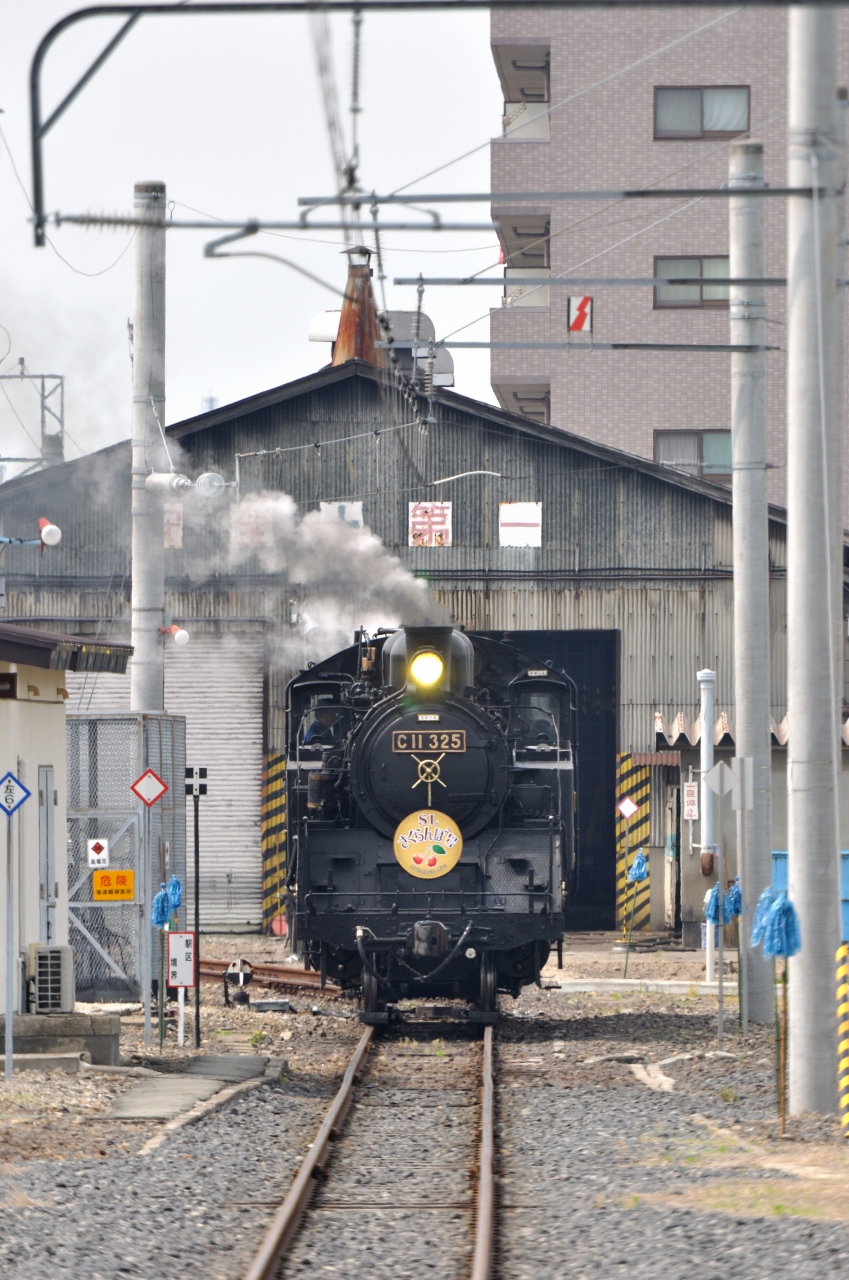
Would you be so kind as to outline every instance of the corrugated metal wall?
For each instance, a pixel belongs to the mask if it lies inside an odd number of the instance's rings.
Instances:
[[[260,929],[262,920],[262,883],[260,809],[263,745],[263,690],[266,644],[261,633],[195,634],[186,649],[171,645],[166,648],[165,699],[169,713],[186,716],[186,761],[190,764],[209,768],[208,795],[201,800],[200,830],[201,840],[201,924],[204,931]],[[95,714],[129,707],[129,676],[102,674],[87,677],[68,672],[69,710]],[[189,858],[186,901],[193,901],[193,808],[187,810]]]
[[[733,721],[733,605],[730,495],[686,477],[657,475],[651,465],[577,440],[565,448],[528,423],[520,429],[498,411],[449,395],[438,398],[436,425],[395,430],[372,378],[343,368],[268,395],[251,409],[222,409],[179,430],[183,468],[192,474],[212,469],[233,480],[236,453],[283,448],[279,456],[241,461],[242,494],[265,489],[290,492],[303,512],[331,500],[362,500],[366,523],[413,572],[429,580],[436,602],[459,622],[478,630],[616,630],[619,634],[620,751],[648,751],[655,747],[654,711],[695,719],[699,707],[694,673],[707,664],[718,672],[717,709]],[[0,528],[26,532],[45,512],[64,529],[62,544],[41,557],[36,549],[18,548],[7,575],[7,619],[40,619],[55,629],[129,636],[129,450],[123,445],[0,488]],[[252,561],[233,571],[225,555],[231,491],[203,509],[203,519],[186,519],[184,549],[166,551],[167,604],[196,636],[219,636],[225,668],[210,668],[210,680],[231,679],[225,716],[246,733],[241,811],[248,815],[255,869],[236,890],[228,883],[209,888],[224,917],[238,924],[259,918],[260,872],[258,827],[263,723],[259,637],[245,648],[230,637],[268,628],[272,634],[287,627],[287,584]],[[770,522],[773,717],[780,722],[786,710],[785,527],[776,518]],[[453,546],[446,548],[407,547],[408,502],[437,496],[453,502]],[[543,544],[538,550],[498,546],[498,503],[525,500],[543,502]],[[265,709],[265,748],[281,748],[284,671],[271,667]],[[465,477],[435,490],[423,482],[474,470],[500,473]],[[197,747],[205,751],[222,724],[212,716]],[[195,693],[205,718],[211,703],[199,683]],[[185,654],[189,665],[199,651],[194,639]],[[227,838],[219,847],[222,860],[233,854]],[[108,686],[100,677],[92,709]]]

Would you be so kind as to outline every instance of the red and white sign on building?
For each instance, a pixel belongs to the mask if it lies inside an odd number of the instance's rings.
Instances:
[[[568,312],[569,332],[592,332],[593,326],[593,300],[591,296],[580,297],[571,295],[568,299]]]
[[[157,775],[153,769],[149,768],[129,786],[131,791],[149,808],[169,790],[168,785]]]
[[[164,523],[164,549],[183,549],[183,503],[164,503],[163,507]]]
[[[699,821],[699,784],[696,782],[683,782],[683,793],[682,816],[685,821]]]
[[[195,956],[196,934],[192,931],[170,931],[166,934],[167,942],[167,957],[168,985],[173,988],[195,987]]]
[[[230,507],[230,550],[245,550],[269,548],[274,545],[272,515],[271,507],[261,501],[247,501]]]
[[[446,547],[452,545],[452,502],[409,502],[409,518],[408,545],[414,547]]]
[[[536,502],[499,503],[499,545],[503,547],[541,547],[542,517],[542,503]]]
[[[616,807],[621,816],[628,822],[639,810],[639,806],[630,796],[626,796],[618,803]]]

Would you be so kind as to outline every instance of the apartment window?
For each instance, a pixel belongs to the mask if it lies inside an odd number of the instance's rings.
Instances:
[[[654,87],[654,139],[688,139],[732,137],[749,131],[750,90],[748,86],[715,86],[709,87],[692,86],[688,87]]]
[[[659,278],[670,278],[685,279],[694,283],[655,286],[654,308],[693,308],[728,307],[729,289],[727,285],[710,284],[711,279],[728,279],[730,274],[730,262],[727,256],[707,255],[688,257],[655,257],[654,262],[654,277]]]
[[[732,469],[731,431],[670,430],[654,432],[654,451],[655,461],[672,468],[708,478],[730,477]]]

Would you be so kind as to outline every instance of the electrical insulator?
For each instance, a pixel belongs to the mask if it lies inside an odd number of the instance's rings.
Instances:
[[[41,540],[44,545],[52,547],[57,545],[61,542],[62,534],[60,528],[46,518],[42,517],[38,521],[40,529]]]

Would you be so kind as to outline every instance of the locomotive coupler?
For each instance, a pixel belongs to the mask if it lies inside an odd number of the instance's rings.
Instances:
[[[436,957],[444,955],[448,948],[448,932],[445,926],[440,922],[432,920],[424,920],[414,924],[407,934],[407,950],[416,956],[429,957]]]

